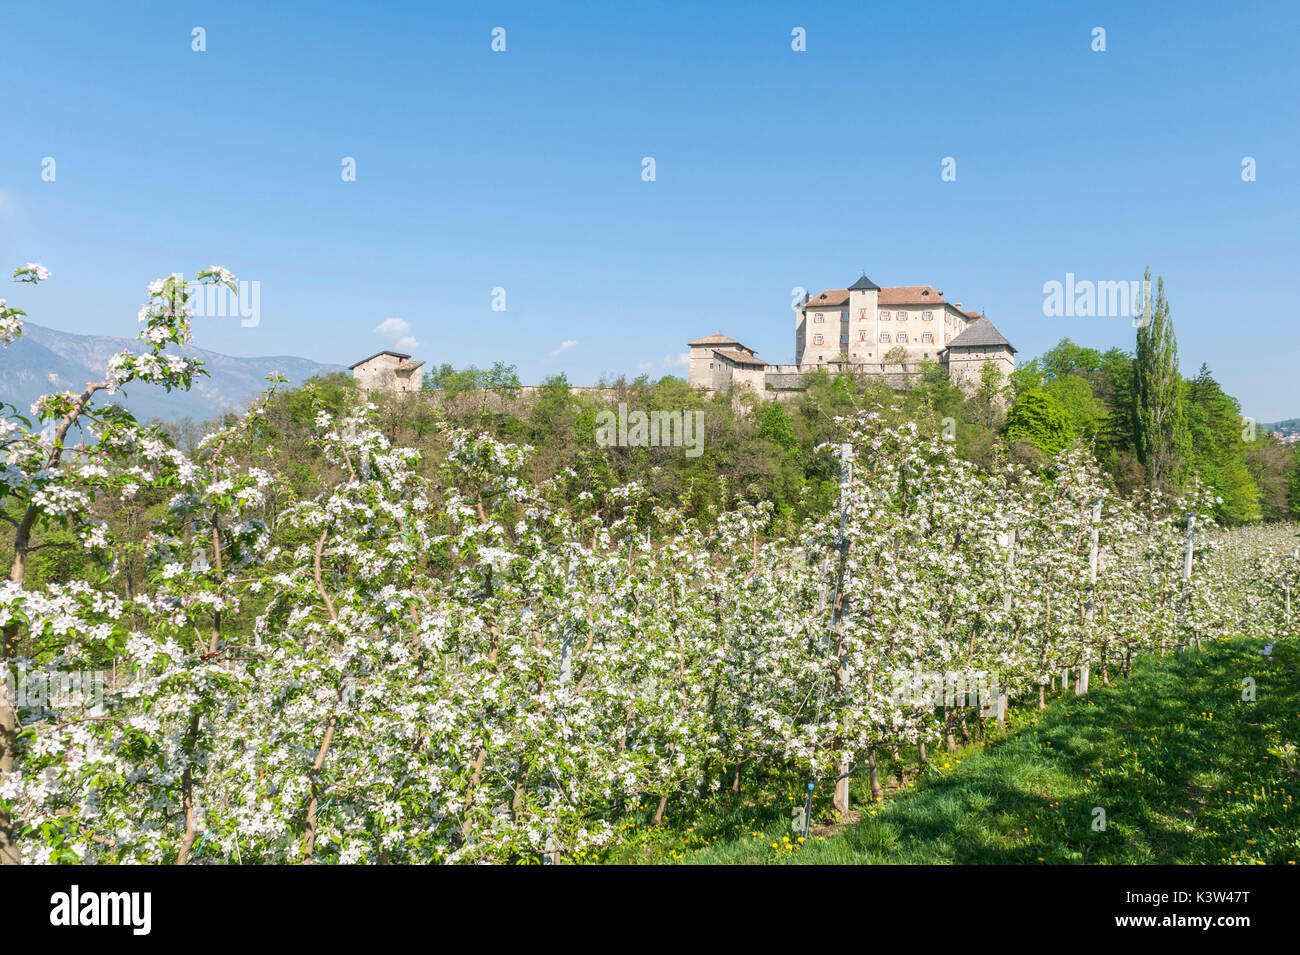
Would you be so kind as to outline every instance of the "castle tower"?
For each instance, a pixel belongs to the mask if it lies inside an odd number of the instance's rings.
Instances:
[[[879,338],[878,315],[878,295],[881,289],[864,274],[848,290],[848,321],[844,327],[847,343],[841,338],[841,351],[847,353],[852,363],[880,360],[876,344]]]

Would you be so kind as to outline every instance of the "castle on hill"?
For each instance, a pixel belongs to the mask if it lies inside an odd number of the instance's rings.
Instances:
[[[879,287],[863,275],[849,288],[825,290],[816,296],[807,296],[796,309],[795,364],[770,365],[739,341],[720,333],[690,342],[689,383],[715,393],[742,387],[756,392],[794,392],[804,387],[804,376],[818,370],[881,377],[898,387],[920,373],[920,362],[935,361],[945,369],[950,379],[968,392],[979,384],[985,366],[992,364],[1005,376],[1014,371],[1016,350],[987,317],[975,311],[964,311],[961,303],[950,303],[932,286]]]

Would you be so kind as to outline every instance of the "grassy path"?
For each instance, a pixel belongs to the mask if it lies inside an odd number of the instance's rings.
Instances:
[[[1041,713],[1031,707],[1013,710],[1011,725],[985,749],[971,748],[953,759],[942,754],[924,774],[836,833],[798,846],[790,827],[788,807],[798,798],[796,788],[727,806],[716,802],[688,827],[675,833],[658,832],[634,851],[604,861],[674,861],[741,864],[986,863],[1037,864],[1092,863],[1293,864],[1300,862],[1300,776],[1277,751],[1285,743],[1300,744],[1300,654],[1293,645],[1278,644],[1270,661],[1260,654],[1259,641],[1212,640],[1204,651],[1143,660],[1130,676],[1105,689],[1097,679],[1087,699],[1057,698]],[[1255,702],[1242,701],[1244,678],[1255,680]],[[1105,830],[1094,829],[1097,808],[1105,811]]]

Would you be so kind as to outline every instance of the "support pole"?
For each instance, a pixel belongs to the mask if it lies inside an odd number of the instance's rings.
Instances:
[[[1097,585],[1099,556],[1099,530],[1103,503],[1099,500],[1093,504],[1091,519],[1089,562],[1089,590],[1085,605],[1084,647],[1082,652],[1079,676],[1076,682],[1075,695],[1082,696],[1088,693],[1091,659],[1086,643],[1090,636],[1089,631],[1095,619],[1095,594]]]
[[[1193,560],[1195,532],[1195,513],[1189,513],[1187,518],[1186,537],[1182,575],[1183,583],[1183,599],[1179,615],[1180,623],[1186,621],[1190,616],[1189,612],[1191,599],[1191,593],[1190,584]],[[1193,628],[1191,640],[1199,651],[1201,647],[1200,641]]]
[[[841,592],[845,581],[848,545],[846,532],[847,520],[847,503],[846,489],[851,477],[851,461],[852,445],[844,442],[841,446],[840,506],[838,550],[839,555],[834,594],[831,599],[833,617],[830,631],[827,635],[827,646],[833,648],[846,600]],[[838,765],[834,799],[834,806],[847,816],[849,806],[849,772],[851,768],[851,754],[845,754]],[[806,840],[809,834],[814,793],[820,773],[814,756],[813,771],[808,784],[800,836]],[[851,668],[847,660],[847,651],[841,648],[836,681],[842,689],[846,687]],[[819,676],[816,713],[820,716],[823,697],[822,683]],[[824,608],[826,601],[826,581],[823,573],[821,591],[821,602]]]
[[[1285,609],[1284,626],[1285,631],[1289,633],[1291,629],[1292,603],[1292,591],[1291,578],[1289,573],[1284,572]],[[1300,561],[1300,547],[1297,547],[1292,555],[1293,559]]]
[[[841,449],[840,513],[839,530],[839,564],[835,589],[836,599],[833,609],[833,628],[838,631],[843,615],[843,610],[847,599],[844,591],[847,566],[847,487],[851,480],[851,445],[845,442]],[[846,820],[849,811],[850,779],[853,753],[846,751],[841,754],[837,777],[834,801],[835,806]],[[852,676],[852,669],[846,640],[840,636],[841,643],[840,648],[838,681],[842,694],[847,694]]]

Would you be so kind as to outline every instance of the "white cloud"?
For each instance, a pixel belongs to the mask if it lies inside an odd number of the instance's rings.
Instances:
[[[390,316],[373,329],[374,332],[386,338],[398,338],[407,334],[411,329],[410,323],[400,318]]]
[[[555,349],[550,352],[551,356],[556,356],[578,345],[578,340],[565,340]]]
[[[401,350],[413,351],[418,347],[419,343],[413,336],[404,336],[395,342],[394,348]]]
[[[676,367],[689,368],[690,352],[675,354],[665,354],[659,363],[652,360],[639,361],[636,366],[641,373],[649,373],[657,367],[668,369]]]

